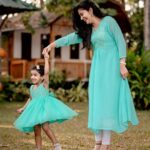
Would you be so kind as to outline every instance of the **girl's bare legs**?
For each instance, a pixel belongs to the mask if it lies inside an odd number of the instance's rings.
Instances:
[[[61,150],[61,147],[56,138],[54,134],[50,128],[49,127],[49,123],[44,123],[42,126],[43,129],[46,134],[53,144],[55,148],[53,149],[57,150]]]
[[[42,150],[42,143],[41,130],[41,126],[40,125],[36,125],[34,128],[35,140],[36,146],[36,150]]]

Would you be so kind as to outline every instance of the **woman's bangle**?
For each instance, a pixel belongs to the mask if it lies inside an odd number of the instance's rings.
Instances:
[[[44,57],[44,59],[49,59],[49,57]]]
[[[126,65],[126,63],[122,61],[120,61],[120,64],[122,64]]]

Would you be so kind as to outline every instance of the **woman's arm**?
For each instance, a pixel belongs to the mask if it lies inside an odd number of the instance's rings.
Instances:
[[[82,40],[76,32],[74,32],[72,33],[67,35],[63,37],[56,40],[55,43],[56,47],[59,48],[57,47],[68,46],[74,44],[81,43],[82,41]]]
[[[119,54],[120,62],[120,71],[123,78],[126,78],[128,74],[128,71],[126,67],[126,43],[124,37],[120,28],[118,24],[115,19],[111,18],[113,17],[108,17],[108,29],[110,32],[117,46]]]
[[[61,38],[60,38],[52,43],[50,44],[45,48],[44,49],[42,53],[43,55],[45,52],[45,51],[49,52],[56,47],[56,48],[60,47],[67,46],[74,44],[81,43],[82,42],[82,38],[80,38],[78,34],[74,32],[72,33],[67,35]]]
[[[49,87],[49,57],[48,52],[45,52],[44,55],[44,63],[45,61],[44,70],[44,82],[43,83],[44,87],[48,89]]]
[[[115,43],[116,43],[118,49],[119,55],[120,60],[122,58],[126,58],[126,44],[125,39],[121,30],[118,24],[115,19],[109,16],[107,16],[108,29],[113,38]]]

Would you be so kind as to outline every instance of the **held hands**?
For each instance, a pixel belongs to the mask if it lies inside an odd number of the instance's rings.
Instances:
[[[45,51],[43,55],[44,55],[44,59],[49,59],[49,55],[47,51]]]
[[[49,45],[43,49],[42,54],[45,55],[45,53],[49,53],[51,50],[52,49],[50,45]]]
[[[49,53],[51,50],[55,48],[55,43],[54,42],[48,45],[48,46],[44,48],[42,53],[44,56],[45,53]]]
[[[17,109],[16,112],[20,114],[24,111],[24,108],[19,108],[21,109]]]

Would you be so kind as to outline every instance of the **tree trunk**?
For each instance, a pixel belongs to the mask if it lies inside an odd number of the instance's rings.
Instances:
[[[124,8],[125,10],[125,0],[123,0],[121,1]]]
[[[150,0],[145,0],[145,4],[144,15],[144,44],[145,50],[150,50]]]
[[[43,8],[44,8],[44,1],[42,0],[40,0],[40,7]]]

